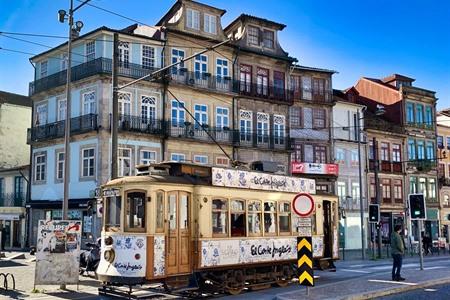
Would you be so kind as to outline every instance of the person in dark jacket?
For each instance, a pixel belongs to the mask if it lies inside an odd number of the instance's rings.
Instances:
[[[400,235],[401,229],[402,231],[402,226],[400,225],[395,225],[394,230],[394,231],[391,235],[391,251],[393,259],[392,278],[393,281],[403,281],[406,279],[400,276],[400,274],[402,265],[402,257],[404,254],[404,244],[401,236]]]

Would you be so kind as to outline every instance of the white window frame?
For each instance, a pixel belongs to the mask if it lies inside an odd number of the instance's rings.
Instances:
[[[82,93],[82,115],[92,114],[96,114],[97,109],[96,104],[96,92],[94,91],[90,91]]]
[[[208,73],[208,56],[203,54],[199,54],[201,55],[196,55],[194,59],[194,72],[197,74],[203,74]],[[205,60],[202,59],[205,58]]]
[[[229,71],[229,66],[228,68],[229,62],[227,59],[220,58],[216,58],[216,79],[219,83],[220,82],[225,78],[223,77],[228,77],[230,76]],[[224,61],[227,64],[225,65],[224,66]]]
[[[118,152],[118,175],[119,177],[130,176],[132,175],[131,160],[132,162],[132,150],[131,148],[123,147],[119,147]],[[125,161],[127,161],[128,159],[129,164],[128,169],[129,167],[129,171],[127,175],[125,172]],[[129,156],[124,156],[124,150],[129,152]]]
[[[186,161],[186,158],[185,154],[179,153],[171,153],[170,160],[173,161],[179,162]],[[179,156],[181,158],[182,156],[182,160],[177,160],[173,158],[175,156]]]
[[[283,145],[285,144],[286,132],[286,120],[284,116],[280,115],[274,115],[273,118],[274,119],[273,126],[273,132],[274,144],[277,145]]]
[[[208,105],[204,104],[200,104],[196,103],[195,105],[194,103],[194,114],[195,118],[200,124],[200,125],[196,122],[194,127],[197,128],[201,125],[207,125],[208,123]],[[205,108],[205,110],[201,109],[204,108]]]
[[[95,59],[95,40],[91,41],[86,42],[85,47],[85,52],[86,62],[91,61]]]
[[[199,164],[208,164],[208,156],[206,155],[194,155],[194,157],[193,162]]]
[[[187,8],[186,13],[186,27],[192,29],[196,30],[200,30],[200,13],[198,10],[190,9],[192,8]]]
[[[184,61],[182,61],[185,57],[186,53],[184,49],[174,48],[172,48],[171,51],[171,60],[172,64],[180,62],[180,63],[172,67],[172,74],[176,74],[180,75],[182,74],[178,74],[179,69],[184,68]],[[180,52],[184,53],[182,54],[184,55],[180,55]],[[174,51],[176,51],[176,54],[174,54]]]
[[[118,95],[119,108],[118,106],[119,114],[119,116],[124,116],[128,117],[131,116],[132,112],[132,108],[131,101],[132,96],[131,93],[127,92],[119,92]],[[124,113],[127,111],[125,110],[129,110],[127,112],[128,114]]]
[[[223,107],[216,107],[216,129],[221,130],[223,130],[224,127],[228,127],[229,129],[229,108]],[[221,112],[218,111],[221,110]],[[227,111],[226,112],[226,113],[223,112]]]
[[[129,64],[131,60],[131,54],[130,47],[130,43],[125,41],[119,41],[119,47],[118,45],[119,51],[119,65],[120,67],[129,68]]]
[[[48,60],[45,60],[40,63],[40,78],[42,78],[48,76]],[[44,67],[45,65],[45,69]]]
[[[42,153],[40,154],[36,154],[34,157],[34,181],[37,182],[44,182],[46,179],[47,160],[46,153]],[[38,163],[38,158],[44,158],[39,162]]]
[[[156,97],[152,96],[145,95],[141,95],[141,122],[145,124],[154,123],[156,123],[155,122],[157,118],[157,108],[156,110],[157,101]]]
[[[58,99],[57,102],[57,121],[62,121],[66,119],[67,99]]]
[[[63,151],[58,151],[60,152],[56,152],[56,172],[55,176],[56,180],[60,181],[64,179],[64,169],[65,169],[64,165],[65,161],[64,158],[65,152]],[[61,177],[58,175],[61,174]]]
[[[45,102],[36,105],[36,109],[35,124],[37,124],[39,126],[47,124],[48,120],[48,106],[47,102]]]
[[[269,143],[270,133],[270,118],[269,114],[265,113],[262,113],[258,112],[257,115],[257,143],[260,144],[265,144]]]
[[[68,53],[64,52],[61,55],[61,69],[62,71],[67,69],[68,63]]]
[[[239,128],[240,134],[240,140],[246,142],[250,142],[252,141],[253,131],[253,115],[252,111],[242,110],[240,110]]]
[[[144,164],[148,165],[149,164],[156,163],[156,151],[148,150],[140,150],[140,164]],[[146,153],[147,153],[151,154],[149,155],[154,157],[154,159],[149,158],[145,158],[144,155]]]
[[[205,12],[204,17],[204,31],[211,34],[216,34],[217,32],[217,17],[214,15],[206,14]]]
[[[171,126],[174,127],[182,127],[186,126],[184,124],[186,120],[186,116],[184,106],[185,104],[182,100],[180,104],[177,100],[172,100],[171,103]],[[174,110],[176,113],[176,118],[173,117]],[[176,107],[173,105],[176,104]],[[174,119],[176,119],[175,123]]]
[[[142,68],[147,69],[151,69],[155,68],[156,64],[156,58],[155,60],[156,55],[156,51],[155,47],[148,45],[142,45],[141,56],[141,62]]]
[[[91,178],[95,176],[96,168],[95,164],[96,158],[96,152],[95,147],[84,147],[86,148],[81,148],[81,178]],[[88,163],[87,172],[86,174],[85,171],[84,165],[85,161]],[[89,150],[93,150],[93,156],[89,155]],[[88,156],[85,156],[85,151],[88,151]],[[91,168],[91,163],[92,165],[92,174],[90,170]]]

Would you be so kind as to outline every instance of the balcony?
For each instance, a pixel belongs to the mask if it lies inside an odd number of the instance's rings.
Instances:
[[[236,91],[236,85],[232,78],[227,76],[223,77],[214,76],[209,73],[192,72],[187,70],[187,68],[181,68],[177,69],[171,69],[171,80],[174,82],[198,88],[207,89],[211,91],[221,92],[232,93]]]
[[[417,160],[408,162],[408,168],[414,168],[419,172],[428,172],[436,169],[437,165],[435,160],[421,159]]]
[[[403,163],[399,162],[382,161],[379,165],[378,171],[386,173],[395,173],[399,174],[403,173],[403,169],[402,164]],[[371,159],[369,161],[369,171],[374,173],[375,169],[375,160]]]
[[[406,125],[412,127],[428,130],[434,130],[434,127],[432,123],[430,124],[428,124],[424,122],[407,122]]]
[[[6,194],[0,195],[0,207],[24,207],[25,205],[25,198],[26,200],[25,194],[19,194],[9,193],[11,194]]]
[[[379,118],[365,118],[364,121],[364,125],[366,129],[370,129],[377,130],[385,132],[395,133],[400,134],[404,134],[404,130],[402,126],[392,123],[391,123]]]
[[[330,104],[332,101],[332,91],[325,91],[327,90],[318,91],[311,89],[304,88],[300,88],[292,91],[292,96],[294,101],[297,100],[304,101],[308,103],[325,104]]]
[[[237,132],[225,127],[224,128],[212,127],[207,125],[199,126],[201,125],[196,126],[187,121],[183,123],[169,123],[168,129],[170,137],[180,138],[184,139],[210,142],[214,142],[213,141],[210,136],[211,136],[218,142],[222,144],[232,144],[236,139]]]
[[[241,95],[268,100],[274,101],[282,103],[289,104],[289,105],[293,103],[293,93],[290,89],[281,88],[270,85],[265,85],[252,83],[241,81],[237,81],[237,92]]]
[[[72,82],[74,82],[98,74],[105,74],[112,75],[112,59],[106,58],[98,58],[72,67]],[[34,81],[29,84],[29,95],[31,96],[40,92],[66,84],[67,71],[64,70]],[[135,79],[145,76],[156,70],[156,69],[143,68],[142,66],[137,64],[128,63],[120,65],[118,75]]]
[[[147,134],[160,135],[160,136],[164,135],[166,131],[165,122],[164,120],[154,119],[148,118],[144,118],[137,116],[123,115],[119,115],[119,124],[118,129],[121,131],[135,132]]]
[[[27,143],[38,142],[50,140],[64,137],[65,131],[65,122],[64,120],[34,127],[28,129],[27,134]],[[97,114],[88,114],[82,116],[71,118],[71,135],[75,134],[79,134],[89,132],[98,128],[97,123]]]
[[[236,132],[236,136],[234,142],[236,146],[245,147],[264,149],[277,150],[291,150],[291,144],[289,136],[274,135],[273,133],[269,134],[261,134],[257,132],[242,131]]]

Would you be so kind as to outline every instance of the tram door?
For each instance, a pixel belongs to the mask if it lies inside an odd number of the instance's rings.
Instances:
[[[166,210],[168,227],[166,231],[167,251],[167,275],[177,274],[190,272],[190,258],[189,254],[190,249],[189,210],[189,194],[184,192],[170,192],[167,196],[167,212]]]
[[[324,257],[332,257],[332,244],[333,240],[332,237],[331,210],[331,202],[329,201],[324,200],[323,203],[323,210],[324,226],[323,230],[324,234]]]

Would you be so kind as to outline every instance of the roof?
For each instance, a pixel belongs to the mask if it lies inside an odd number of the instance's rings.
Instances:
[[[266,24],[271,26],[276,27],[277,30],[283,30],[286,26],[285,24],[279,23],[263,18],[262,18],[247,14],[241,14],[241,15],[231,22],[224,30],[225,31],[226,31],[239,21],[245,22],[247,20],[252,20],[254,21],[266,23]]]
[[[416,80],[413,78],[398,74],[395,73],[391,75],[381,79],[381,81],[386,82],[384,83],[390,82],[396,80],[404,81],[408,81],[412,82]]]
[[[325,73],[329,73],[333,74],[338,73],[337,71],[328,69],[318,68],[306,66],[299,65],[295,65],[294,68],[295,69],[308,71],[312,71]]]
[[[4,91],[0,91],[0,103],[6,103],[18,105],[22,106],[31,107],[32,103],[31,99],[27,96],[22,95],[8,92]]]
[[[31,166],[29,165],[21,165],[23,166],[18,166],[6,168],[0,168],[0,172],[6,172],[15,171],[26,170]],[[27,173],[26,175],[28,175]]]
[[[173,15],[179,9],[182,4],[182,2],[187,0],[177,0],[172,6],[166,13],[156,24],[158,26],[162,26],[166,20],[170,19]],[[195,1],[190,0],[189,2],[193,3],[197,5],[206,7],[212,9],[213,9],[219,12],[220,16],[223,16],[226,12],[226,10],[215,7],[205,4]]]
[[[398,91],[399,89],[394,86],[390,85],[391,84],[386,83],[379,79],[366,77],[362,77],[361,79],[365,79],[366,80],[371,81],[378,84],[391,89]]]

